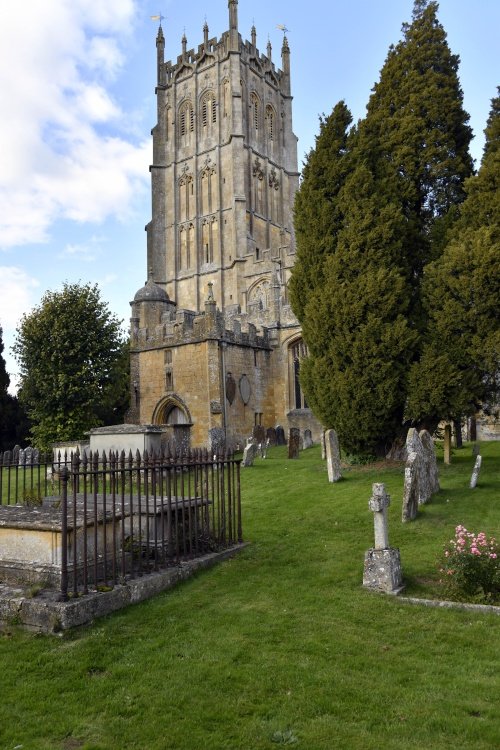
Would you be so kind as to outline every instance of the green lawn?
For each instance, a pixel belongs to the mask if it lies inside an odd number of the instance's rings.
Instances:
[[[373,542],[373,514],[367,510],[372,481],[384,481],[392,498],[389,533],[391,546],[399,546],[408,595],[438,596],[436,557],[458,523],[500,537],[500,443],[483,445],[483,465],[478,488],[467,489],[473,462],[470,446],[455,452],[451,467],[440,465],[442,490],[411,524],[400,524],[403,468],[351,468],[339,484],[330,485],[317,447],[302,453],[298,461],[287,461],[283,448],[270,451],[268,459],[242,471],[244,537],[252,544],[239,556],[192,579],[174,590],[59,638],[24,634],[12,626],[0,636],[0,748],[31,750],[223,750],[262,750],[287,745],[308,750],[377,750],[473,748],[500,748],[500,616],[460,610],[440,610],[406,604],[397,598],[367,592],[361,587],[364,552]]]

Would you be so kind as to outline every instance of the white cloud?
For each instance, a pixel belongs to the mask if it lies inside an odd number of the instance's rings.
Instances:
[[[132,200],[146,189],[150,154],[149,139],[139,144],[128,141],[122,123],[128,120],[106,86],[120,73],[124,61],[123,47],[131,30],[135,11],[135,0],[107,0],[103,3],[92,0],[53,0],[44,4],[36,0],[26,0],[21,11],[8,1],[0,3],[0,147],[2,155],[2,169],[0,173],[0,249],[28,243],[49,241],[51,224],[62,218],[100,223],[110,216],[123,218],[130,213]]]
[[[33,306],[35,301],[36,291],[39,286],[39,282],[34,278],[30,276],[22,269],[14,266],[0,266],[0,324],[4,331],[14,331],[23,314],[29,311]]]

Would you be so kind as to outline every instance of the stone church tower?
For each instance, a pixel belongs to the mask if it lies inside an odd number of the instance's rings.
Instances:
[[[304,402],[298,381],[299,360],[304,350],[299,327],[287,300],[287,283],[294,260],[293,203],[298,184],[297,141],[292,129],[292,101],[290,83],[290,49],[285,35],[281,51],[281,70],[274,65],[270,42],[265,55],[258,52],[255,27],[245,43],[238,31],[238,1],[229,0],[229,29],[219,39],[210,37],[206,22],[201,45],[188,51],[186,36],[176,62],[164,61],[165,40],[161,24],[157,36],[157,125],[153,127],[152,218],[146,228],[148,280],[131,303],[131,422],[163,425],[166,435],[182,445],[203,446],[223,442],[230,446],[241,445],[256,425],[309,428],[318,441],[321,429]]]

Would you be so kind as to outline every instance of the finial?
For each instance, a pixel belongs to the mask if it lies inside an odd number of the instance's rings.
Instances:
[[[256,30],[255,25],[252,25],[251,32],[251,41],[253,46],[255,47],[256,45]]]
[[[270,61],[272,58],[272,47],[269,36],[268,35],[267,50],[267,56]]]
[[[182,53],[184,57],[185,57],[187,49],[187,39],[185,31],[185,28],[184,31],[181,41],[182,47]]]
[[[205,16],[205,20],[203,28],[204,38],[205,47],[206,47],[208,43],[208,39],[209,29],[206,17]]]
[[[209,282],[207,286],[208,286],[208,292],[207,301],[211,302],[214,301],[213,286],[213,282]]]

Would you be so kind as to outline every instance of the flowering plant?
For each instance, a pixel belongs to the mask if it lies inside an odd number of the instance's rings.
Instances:
[[[500,599],[500,547],[494,537],[488,538],[484,532],[475,533],[468,531],[463,525],[458,525],[455,529],[455,538],[450,540],[444,547],[443,557],[440,562],[441,581],[450,597],[460,599],[470,599],[489,603]]]

